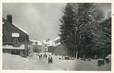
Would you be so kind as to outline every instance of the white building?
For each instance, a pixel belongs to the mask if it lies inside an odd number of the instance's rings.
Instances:
[[[56,37],[53,41],[53,46],[57,46],[61,44],[60,39],[60,37]]]

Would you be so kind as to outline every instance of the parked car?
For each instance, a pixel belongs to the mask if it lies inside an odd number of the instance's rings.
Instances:
[[[111,55],[109,53],[109,55],[105,57],[105,62],[107,63],[111,62]]]
[[[97,65],[100,66],[105,64],[105,63],[104,59],[100,58],[101,59],[98,59]]]
[[[66,60],[70,60],[70,57],[68,56],[64,56],[65,61]]]

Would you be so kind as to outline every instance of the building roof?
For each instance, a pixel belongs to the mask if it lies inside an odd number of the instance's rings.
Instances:
[[[17,25],[16,24],[12,24],[15,26],[25,33],[28,34],[29,34],[29,33]]]
[[[16,24],[10,23],[11,24],[16,27],[22,31],[26,34],[30,34],[29,33],[17,25]],[[4,25],[6,24],[4,23],[8,21],[4,18],[2,18],[2,24]]]
[[[57,37],[52,41],[56,41],[60,39],[59,35],[58,37]]]

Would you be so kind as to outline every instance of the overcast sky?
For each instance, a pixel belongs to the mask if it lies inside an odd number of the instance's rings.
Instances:
[[[53,4],[45,3],[4,3],[3,6],[3,17],[6,17],[7,14],[12,14],[13,16],[13,23],[17,25],[27,31],[29,34],[30,39],[39,40],[45,40],[49,38],[49,39],[53,39],[57,37],[59,33],[59,26],[61,23],[60,24],[59,20],[63,14],[63,10],[65,5],[64,3],[57,3],[59,4],[55,3],[54,4],[52,3]],[[107,15],[107,11],[108,13],[111,9],[110,10],[110,5],[108,4],[98,4],[97,6],[102,9],[106,16]]]
[[[18,25],[29,33],[31,39],[38,40],[44,40],[49,39],[47,38],[53,39],[57,37],[59,32],[59,26],[57,25],[60,25],[59,19],[60,19],[63,13],[62,12],[64,8],[65,4],[61,3],[63,4],[59,3],[61,4],[48,4],[50,3],[45,4],[39,3],[40,4],[35,3],[37,4],[33,3],[34,4],[27,3],[23,4],[25,3],[18,4],[20,3],[15,4],[11,4],[12,3],[8,4],[3,4],[3,14],[4,18],[7,14],[12,14],[13,16],[13,23],[17,25]]]

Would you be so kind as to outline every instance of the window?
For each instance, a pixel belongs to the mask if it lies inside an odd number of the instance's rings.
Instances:
[[[12,37],[19,37],[21,35],[18,33],[12,33]]]

